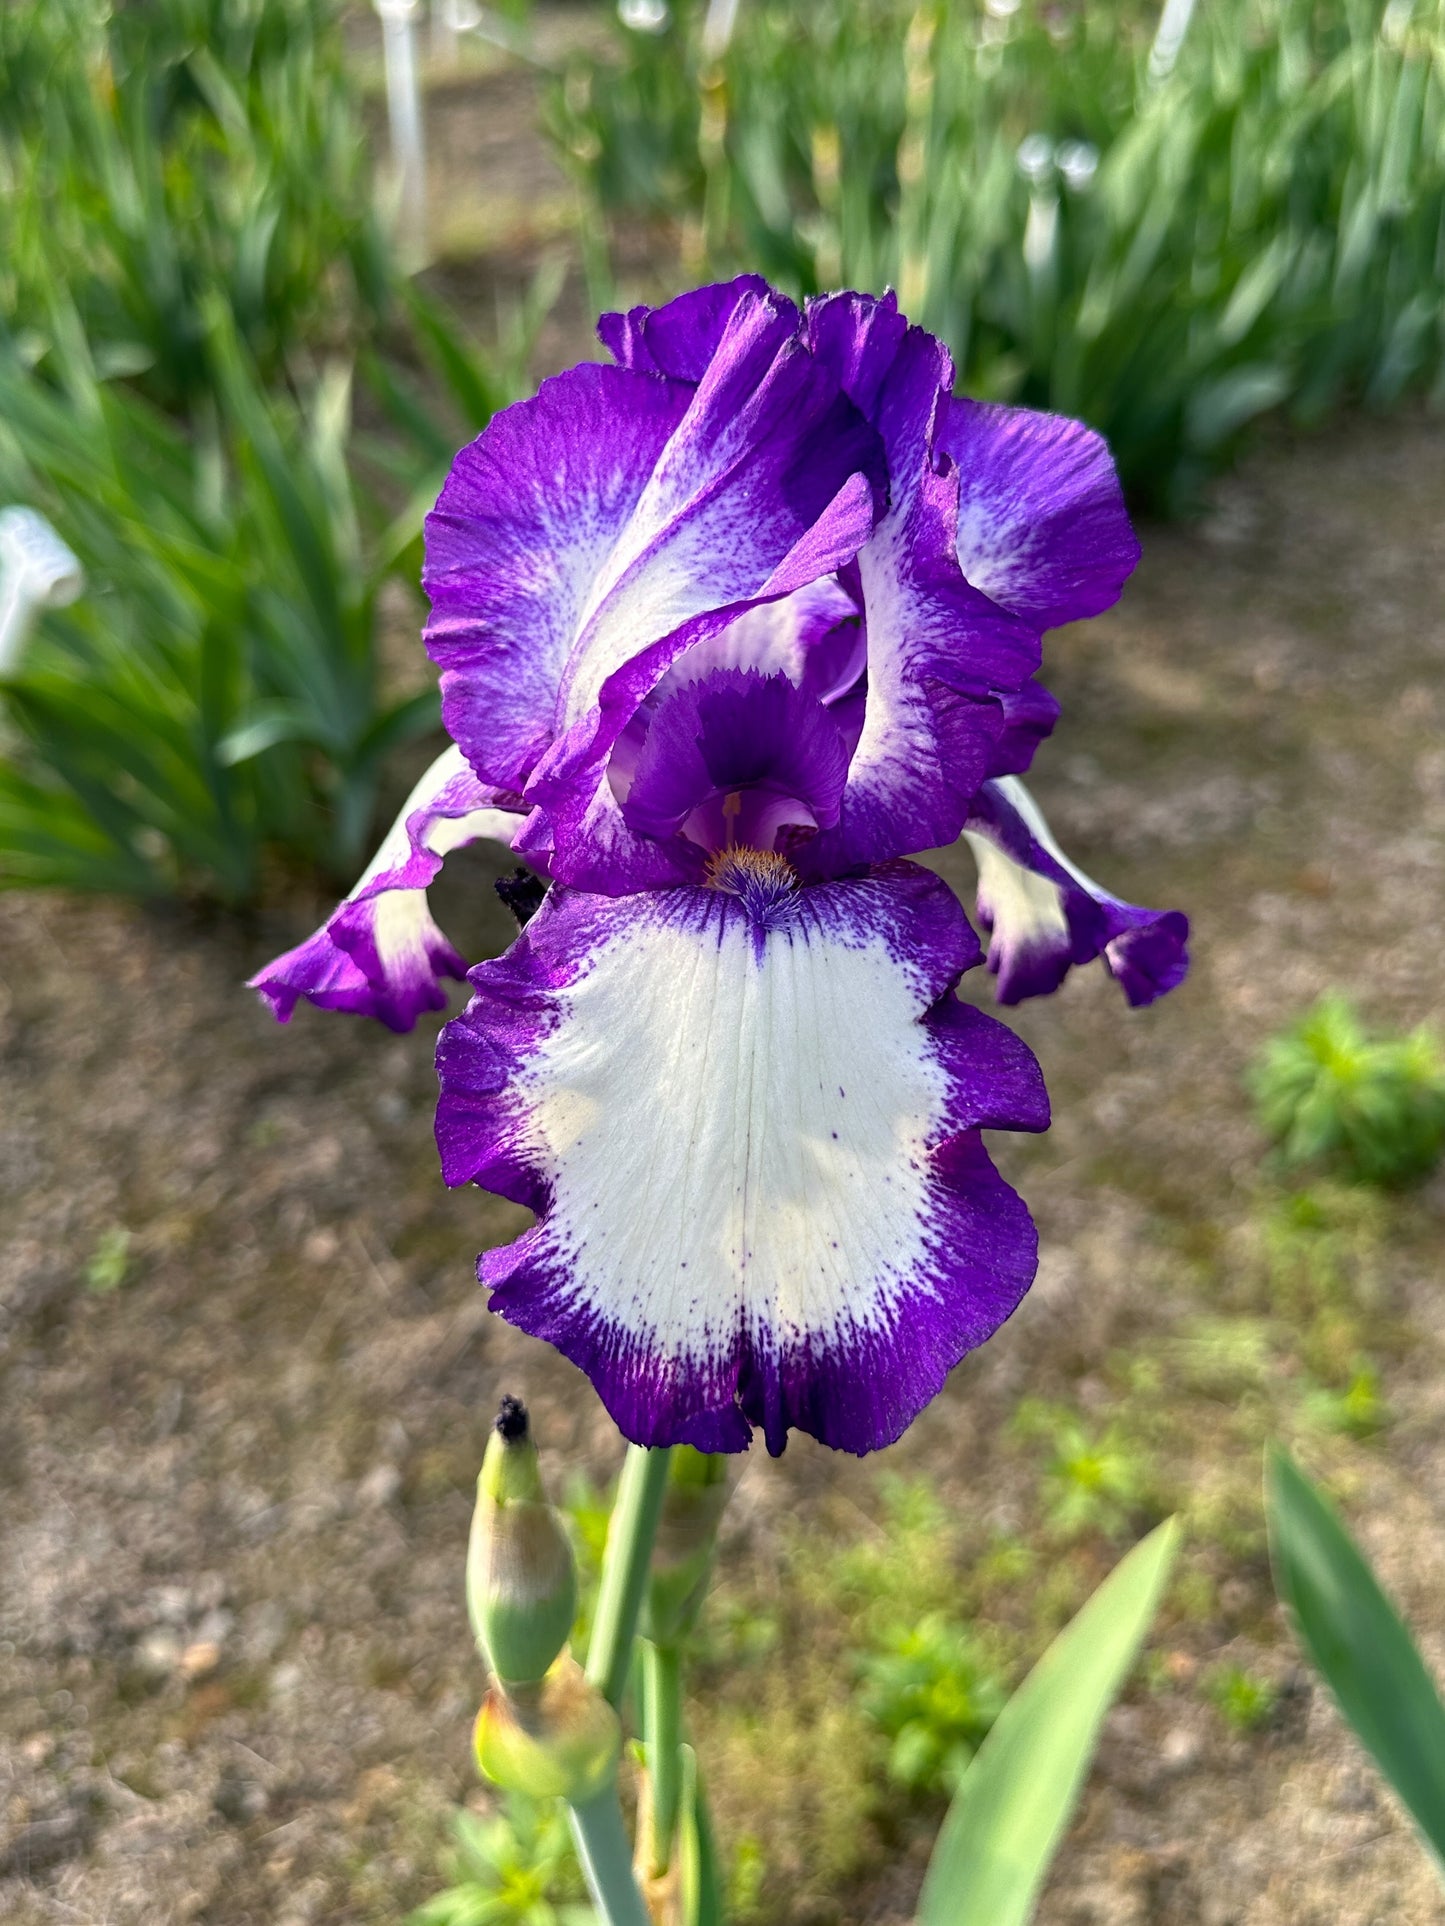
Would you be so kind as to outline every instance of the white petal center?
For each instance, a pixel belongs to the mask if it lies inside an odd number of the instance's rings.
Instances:
[[[887,1323],[906,1286],[916,1294],[932,1218],[929,1148],[943,1134],[948,1086],[920,1018],[920,990],[907,967],[878,936],[827,925],[808,908],[757,952],[753,926],[734,907],[669,918],[665,896],[647,929],[634,922],[595,951],[586,973],[559,994],[561,1016],[527,1066],[529,1125],[554,1197],[544,1236],[566,1259],[582,1300],[598,1317],[674,1359],[726,1355],[743,1332],[765,1351],[807,1339],[827,1344]]]

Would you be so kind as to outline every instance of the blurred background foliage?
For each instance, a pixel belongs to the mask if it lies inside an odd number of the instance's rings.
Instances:
[[[387,664],[381,596],[389,577],[418,619],[419,526],[454,449],[522,388],[532,310],[518,316],[506,354],[485,354],[444,306],[400,271],[378,209],[359,88],[344,53],[340,7],[331,0],[193,0],[113,9],[90,0],[24,0],[0,11],[0,497],[41,509],[85,566],[88,590],[71,608],[46,614],[22,661],[0,684],[0,886],[49,885],[249,903],[288,866],[348,883],[365,856],[387,756],[438,726],[438,704],[423,662]]]
[[[950,343],[966,391],[1080,415],[1108,435],[1133,499],[1154,511],[1187,509],[1251,422],[1272,409],[1314,423],[1347,398],[1384,406],[1409,390],[1445,388],[1445,20],[1435,0],[1222,0],[1207,7],[1087,6],[1016,0],[957,5],[907,0],[742,0],[729,36],[723,7],[681,0],[672,8],[625,6],[607,58],[579,56],[550,96],[550,124],[598,220],[665,219],[698,273],[758,268],[796,294],[839,285],[898,289],[904,309]]]
[[[281,379],[299,346],[342,345],[386,306],[391,268],[374,201],[356,93],[346,70],[336,8],[320,0],[167,0],[159,6],[113,8],[98,0],[26,0],[0,13],[0,314],[33,360],[53,346],[74,312],[100,374],[130,374],[160,404],[189,411],[206,404],[212,385],[204,312],[207,297],[219,292],[264,380]]]
[[[488,350],[403,263],[375,171],[364,67],[345,34],[368,11],[336,0],[18,0],[0,10],[0,497],[41,509],[82,561],[90,587],[79,603],[46,614],[22,664],[0,673],[0,885],[56,885],[249,903],[293,873],[346,883],[367,849],[389,757],[437,724],[421,654],[385,645],[415,628],[419,520],[456,446],[526,386],[531,344],[561,281],[549,265]],[[1209,8],[892,0],[623,0],[622,6],[568,10],[528,55],[547,71],[545,124],[576,185],[579,251],[595,303],[619,294],[611,261],[642,259],[652,289],[751,268],[798,294],[836,285],[897,289],[907,310],[950,342],[966,390],[1078,414],[1107,433],[1136,504],[1187,511],[1252,426],[1270,415],[1314,423],[1342,404],[1445,396],[1445,20],[1441,0],[1220,0]],[[514,51],[531,31],[516,8],[492,26]]]

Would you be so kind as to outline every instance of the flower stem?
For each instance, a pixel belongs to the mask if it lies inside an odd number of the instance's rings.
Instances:
[[[631,1850],[614,1784],[590,1802],[569,1807],[571,1827],[588,1887],[604,1926],[650,1926],[649,1917],[633,1873]]]
[[[610,1525],[586,1670],[587,1676],[615,1708],[619,1705],[626,1685],[635,1634],[666,1484],[670,1451],[629,1445]]]
[[[652,1873],[659,1877],[667,1871],[674,1855],[681,1796],[682,1744],[681,1655],[677,1645],[642,1642],[645,1671],[645,1745],[652,1800]]]

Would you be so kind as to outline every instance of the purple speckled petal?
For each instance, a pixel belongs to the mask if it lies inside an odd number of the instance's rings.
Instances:
[[[839,826],[819,836],[809,850],[810,873],[833,874],[854,864],[951,842],[960,831],[970,799],[987,774],[1003,721],[1001,697],[1022,689],[1039,664],[1038,634],[966,581],[957,559],[958,477],[952,465],[937,458],[932,438],[954,374],[945,348],[921,329],[907,327],[892,301],[844,294],[808,304],[806,325],[813,350],[878,428],[887,453],[890,488],[889,508],[846,579],[863,608],[867,642],[867,698]]]
[[[727,283],[718,283],[684,293],[658,309],[639,305],[625,313],[603,313],[597,325],[597,335],[620,366],[634,371],[655,374],[695,384],[702,379],[741,300],[748,295],[773,300],[797,322],[797,311],[773,292],[761,275],[743,275]]]
[[[554,736],[561,682],[600,578],[633,517],[652,471],[689,406],[688,388],[589,364],[542,383],[537,396],[499,413],[481,436],[459,453],[426,528],[424,587],[433,605],[424,640],[440,670],[446,725],[484,778],[520,791]]]
[[[467,964],[438,929],[430,913],[426,893],[447,852],[484,837],[508,844],[521,821],[519,800],[480,783],[455,747],[436,761],[415,787],[373,860],[353,891],[313,936],[269,965],[249,982],[270,1005],[279,1022],[288,1021],[301,997],[321,1008],[373,1016],[396,1031],[409,1031],[422,1011],[446,1008],[442,977],[464,978]]]
[[[1131,1007],[1146,1005],[1179,985],[1187,974],[1189,923],[1183,912],[1150,910],[1126,904],[1094,883],[1063,854],[1032,797],[1015,777],[985,783],[975,800],[964,834],[978,862],[977,916],[990,935],[988,967],[997,977],[998,1000],[1007,1005],[1058,989],[1070,969],[1102,955],[1107,969],[1119,981]]]
[[[444,719],[483,778],[515,789],[537,784],[532,801],[585,807],[610,744],[676,655],[723,628],[752,603],[789,593],[847,561],[871,531],[884,476],[878,438],[796,336],[797,315],[791,304],[748,289],[735,302],[697,385],[628,370],[588,366],[545,383],[536,398],[503,412],[459,458],[427,527],[428,648],[442,669]]]
[[[837,1448],[863,1453],[896,1440],[964,1354],[989,1336],[1016,1306],[1034,1274],[1037,1240],[1024,1205],[996,1174],[979,1139],[980,1128],[1044,1129],[1048,1104],[1033,1056],[1007,1029],[957,1002],[951,986],[979,951],[960,906],[936,876],[903,863],[837,883],[802,888],[781,858],[737,855],[715,872],[720,887],[697,886],[617,899],[556,889],[507,955],[472,972],[475,1000],[440,1039],[438,1137],[448,1183],[477,1182],[532,1207],[540,1221],[520,1239],[480,1261],[493,1307],[520,1328],[550,1341],[588,1372],[622,1432],[636,1442],[741,1450],[757,1425],[776,1454],[794,1426]]]
[[[806,312],[808,337],[814,352],[828,366],[842,388],[868,417],[876,420],[882,399],[910,330],[908,320],[898,312],[896,296],[891,291],[880,297],[848,291],[809,300]],[[947,393],[953,378],[952,362],[940,346],[937,389],[927,398],[930,416],[935,399]]]
[[[948,403],[939,424],[938,445],[957,465],[959,485],[957,549],[960,564],[969,582],[1004,608],[1042,629],[1091,616],[1113,605],[1140,556],[1107,443],[1097,433],[1069,418],[1003,405],[956,398]]]

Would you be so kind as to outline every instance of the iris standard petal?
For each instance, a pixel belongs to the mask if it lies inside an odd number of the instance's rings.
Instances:
[[[1107,969],[1119,981],[1131,1006],[1146,1005],[1179,985],[1187,974],[1189,922],[1181,911],[1155,911],[1125,903],[1097,885],[1063,854],[1031,794],[1015,777],[986,782],[975,800],[964,833],[978,864],[977,916],[990,935],[988,967],[996,976],[999,1002],[1010,1004],[1058,989],[1070,969],[1102,955]]]
[[[740,302],[748,295],[772,299],[797,322],[797,310],[770,289],[764,277],[753,274],[689,291],[656,309],[640,305],[624,313],[603,313],[597,325],[597,335],[621,367],[693,383],[700,382]]]
[[[441,674],[445,724],[484,778],[519,791],[553,739],[561,682],[600,578],[637,508],[648,477],[689,406],[689,389],[590,364],[542,382],[536,397],[498,413],[482,435],[459,453],[425,529],[423,586],[433,605],[423,639]]]
[[[455,746],[440,756],[416,785],[362,878],[324,925],[306,942],[275,960],[250,980],[282,1023],[288,1021],[301,997],[322,1008],[372,1016],[398,1031],[410,1031],[421,1011],[446,1007],[441,977],[463,978],[467,965],[436,926],[428,907],[427,890],[448,852],[474,840],[491,839],[509,845],[522,820],[519,800],[480,783]]]
[[[843,294],[809,303],[806,324],[810,346],[881,433],[889,468],[889,506],[852,570],[842,572],[862,609],[867,643],[867,697],[839,825],[818,837],[808,860],[818,874],[955,840],[971,798],[986,776],[1003,726],[1002,697],[1022,689],[1039,665],[1038,633],[966,580],[956,554],[959,476],[934,447],[934,433],[954,375],[950,358],[939,342],[898,315],[893,300]]]
[[[493,1307],[520,1328],[550,1341],[588,1372],[622,1431],[636,1442],[740,1450],[758,1425],[775,1454],[792,1426],[860,1454],[892,1442],[939,1389],[951,1367],[1009,1316],[1033,1278],[1037,1240],[1025,1206],[998,1176],[980,1142],[979,1128],[1043,1129],[1048,1105],[1033,1056],[1004,1026],[956,1002],[951,985],[979,951],[959,904],[936,876],[903,863],[848,881],[802,888],[783,859],[736,851],[717,860],[714,885],[615,899],[557,889],[507,955],[472,972],[475,1000],[440,1040],[438,1136],[448,1183],[475,1181],[536,1209],[540,1221],[517,1242],[480,1260]]]
[[[1076,420],[1037,411],[959,398],[948,401],[940,418],[937,445],[956,464],[958,480],[957,554],[964,576],[996,603],[1042,629],[1094,615],[1113,605],[1139,558],[1139,547],[1131,526],[1109,447],[1102,437]]]
[[[784,595],[843,565],[870,533],[883,476],[877,437],[796,337],[797,315],[791,304],[749,291],[737,302],[701,379],[691,384],[622,369],[583,366],[544,384],[536,397],[503,412],[459,458],[428,524],[424,585],[434,602],[426,643],[442,670],[444,720],[481,775],[511,788],[536,787],[535,801],[583,805],[600,779],[600,763],[637,705],[683,649],[724,627],[754,601]]]

